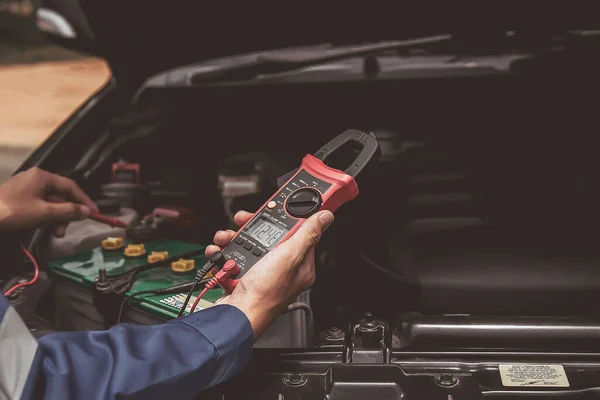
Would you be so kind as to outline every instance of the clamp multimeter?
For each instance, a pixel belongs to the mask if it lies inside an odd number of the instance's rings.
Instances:
[[[292,236],[307,218],[321,210],[328,210],[335,212],[340,206],[356,197],[359,192],[355,178],[373,158],[380,155],[379,145],[373,133],[364,133],[357,130],[350,129],[337,136],[326,144],[313,155],[306,155],[303,159],[300,167],[279,178],[278,182],[280,189],[263,204],[249,221],[240,228],[230,243],[221,250],[221,264],[233,259],[239,268],[237,276],[220,280],[219,284],[226,290],[231,292],[245,273],[268,252]],[[362,148],[345,172],[328,166],[324,162],[333,154],[346,148],[354,149]],[[212,273],[216,276],[217,270],[213,268]]]

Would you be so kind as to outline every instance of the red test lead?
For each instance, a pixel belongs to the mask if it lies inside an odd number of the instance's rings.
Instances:
[[[87,218],[91,219],[98,222],[106,224],[112,227],[126,228],[129,226],[124,222],[115,217],[109,217],[99,213],[95,211],[91,211]],[[62,200],[52,198],[49,201],[53,203],[58,203]]]
[[[231,259],[226,261],[221,270],[217,272],[214,277],[210,279],[210,281],[206,283],[205,287],[197,297],[190,309],[190,314],[194,312],[200,300],[207,292],[209,290],[214,288],[218,285],[222,285],[223,282],[231,276],[235,276],[239,274],[240,270],[238,264],[233,260]]]
[[[88,217],[89,219],[112,226],[112,227],[127,228],[128,225],[124,222],[115,217],[110,217],[106,216],[94,211],[91,211],[90,215]]]

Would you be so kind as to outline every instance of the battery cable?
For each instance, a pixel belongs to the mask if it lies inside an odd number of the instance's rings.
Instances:
[[[164,295],[170,294],[181,293],[185,292],[188,288],[192,287],[193,288],[198,281],[191,281],[185,283],[159,289],[147,290],[141,290],[130,294],[126,294],[121,304],[117,320],[117,324],[120,323],[123,315],[125,305],[133,298],[143,294]],[[209,279],[205,279],[199,282],[202,283],[208,283]]]
[[[33,256],[25,247],[22,242],[20,242],[21,249],[25,253],[32,263],[34,267],[34,275],[32,279],[28,281],[16,284],[6,291],[3,295],[6,297],[13,293],[16,290],[22,287],[30,286],[34,284],[38,280],[39,276],[39,267],[37,262]]]

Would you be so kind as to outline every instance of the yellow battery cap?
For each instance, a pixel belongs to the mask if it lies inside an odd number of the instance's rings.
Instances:
[[[153,251],[147,258],[148,263],[152,263],[164,260],[168,258],[168,251],[161,252],[157,252]]]
[[[180,273],[184,272],[188,272],[194,269],[195,267],[195,262],[196,261],[192,260],[179,259],[179,260],[172,262],[171,265],[172,271]]]
[[[117,237],[109,237],[104,240],[101,243],[102,248],[106,250],[114,250],[119,249],[123,247],[123,238]]]
[[[124,255],[128,257],[138,257],[144,255],[146,251],[145,250],[144,244],[128,244],[124,251]]]

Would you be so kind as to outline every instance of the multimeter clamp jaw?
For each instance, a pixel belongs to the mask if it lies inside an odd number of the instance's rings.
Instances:
[[[319,149],[319,150],[312,155],[319,160],[324,161],[341,147],[346,144],[354,142],[362,147],[362,149],[351,165],[343,172],[355,179],[359,173],[360,173],[373,158],[378,159],[381,152],[380,147],[373,133],[364,133],[354,129],[350,129],[335,137]],[[298,170],[298,167],[278,178],[277,183],[279,187],[283,186],[287,181],[295,175]]]
[[[373,133],[364,133],[353,129],[349,129],[332,139],[317,151],[313,156],[324,162],[331,155],[347,143],[355,143],[362,147],[362,149],[350,166],[343,172],[348,175],[354,178],[363,170],[372,158],[380,153],[380,148],[375,136]]]

